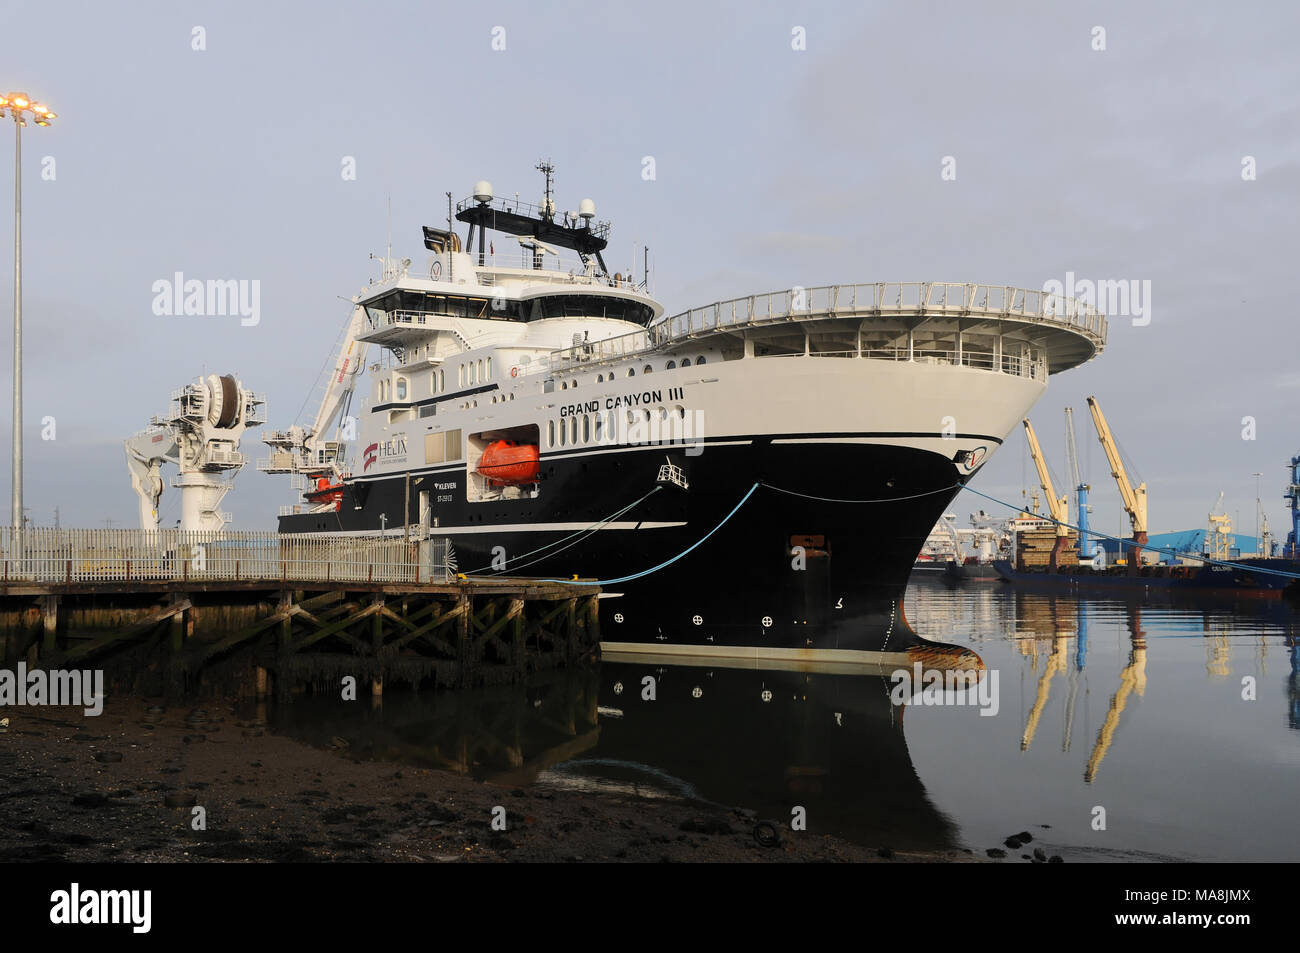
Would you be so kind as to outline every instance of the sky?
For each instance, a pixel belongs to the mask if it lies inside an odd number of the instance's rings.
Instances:
[[[65,3],[0,2],[0,91],[25,91],[60,114],[52,127],[23,129],[25,503],[37,525],[91,526],[134,526],[138,513],[120,442],[167,408],[169,393],[204,373],[234,373],[266,398],[272,427],[312,418],[319,372],[387,240],[390,197],[394,254],[423,260],[419,226],[444,222],[447,190],[459,201],[479,178],[534,202],[540,194],[539,158],[553,158],[560,207],[590,196],[613,225],[608,264],[626,272],[648,244],[655,292],[669,313],[748,293],[841,282],[968,281],[1034,287],[1075,278],[1150,283],[1149,320],[1115,315],[1102,357],[1055,377],[1031,416],[1057,476],[1065,477],[1063,407],[1072,405],[1097,529],[1127,534],[1127,524],[1084,403],[1095,394],[1149,491],[1151,532],[1202,526],[1220,491],[1241,532],[1254,533],[1256,472],[1273,532],[1285,534],[1286,461],[1300,450],[1296,209],[1300,207],[1300,7],[1286,3],[652,3]],[[180,271],[188,278],[260,281],[260,319],[155,315],[153,283]],[[278,505],[294,500],[286,479],[245,469],[224,504],[240,529],[272,529]],[[1017,433],[973,485],[1015,501],[1035,477]],[[0,137],[0,237],[12,219],[12,122]],[[11,322],[12,272],[8,237],[0,278],[4,329]],[[0,366],[11,385],[12,333],[0,330]],[[177,490],[166,490],[161,525],[179,517]],[[968,495],[953,503],[959,517],[988,504]],[[3,400],[0,447],[10,446],[10,406]],[[254,458],[265,449],[253,430],[242,446]],[[6,451],[0,493],[10,494]]]

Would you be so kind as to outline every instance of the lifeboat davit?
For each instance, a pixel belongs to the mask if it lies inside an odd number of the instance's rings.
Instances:
[[[496,440],[488,445],[481,457],[476,468],[477,473],[496,485],[517,485],[537,483],[541,466],[538,445],[517,443],[505,440]]]
[[[305,493],[305,498],[312,503],[333,503],[336,509],[340,509],[344,488],[343,483],[333,484],[326,478],[322,477],[317,480],[315,489]]]

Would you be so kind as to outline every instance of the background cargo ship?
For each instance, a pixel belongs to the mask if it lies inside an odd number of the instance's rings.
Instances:
[[[1241,558],[1234,546],[1235,539],[1227,512],[1218,512],[1223,493],[1209,514],[1200,554],[1148,548],[1146,484],[1132,482],[1118,444],[1095,397],[1087,398],[1096,429],[1133,530],[1132,540],[1117,541],[1123,553],[1114,566],[1104,566],[1105,556],[1089,533],[1087,495],[1090,486],[1080,477],[1071,408],[1066,408],[1067,458],[1077,495],[1075,523],[1071,523],[1067,496],[1059,496],[1032,424],[1024,419],[1026,442],[1048,504],[1049,518],[1026,514],[1011,523],[1015,531],[1015,559],[999,559],[993,564],[1001,578],[1016,585],[1042,589],[1144,590],[1157,589],[1211,594],[1273,596],[1300,592],[1300,562],[1297,558],[1295,522],[1300,516],[1300,483],[1297,479],[1300,458],[1291,459],[1292,478],[1285,494],[1293,514],[1293,529],[1282,558],[1271,557],[1269,545],[1256,542],[1257,556]],[[1262,540],[1268,538],[1267,522],[1261,511]]]

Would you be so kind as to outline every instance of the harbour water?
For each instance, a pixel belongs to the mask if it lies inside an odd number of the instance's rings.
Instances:
[[[596,669],[551,673],[521,685],[468,692],[391,693],[379,704],[341,702],[325,696],[302,696],[271,713],[273,728],[315,745],[339,747],[356,756],[448,769],[511,787],[536,786],[560,791],[601,790],[743,807],[785,826],[803,813],[809,835],[834,834],[862,844],[904,850],[968,850],[981,857],[1020,830],[1035,835],[1031,847],[1006,851],[1012,860],[1036,846],[1069,862],[1188,860],[1295,861],[1300,855],[1290,818],[1300,785],[1300,614],[1287,602],[1152,604],[1148,601],[1087,600],[1022,592],[996,582],[961,586],[922,582],[907,590],[906,617],[921,636],[967,647],[987,666],[980,690],[933,692],[902,703],[893,671],[795,671],[605,659]]]

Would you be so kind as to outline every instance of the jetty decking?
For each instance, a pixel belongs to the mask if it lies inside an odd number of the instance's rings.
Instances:
[[[416,685],[461,686],[515,680],[535,670],[571,664],[598,651],[598,586],[507,577],[468,579],[456,575],[454,554],[446,538],[258,533],[187,533],[179,531],[0,529],[0,615],[4,663],[49,669],[101,667],[118,683],[177,692],[197,688],[212,665],[225,664],[249,673],[256,694],[285,694],[309,684],[324,691],[349,676],[378,695],[386,682]]]

